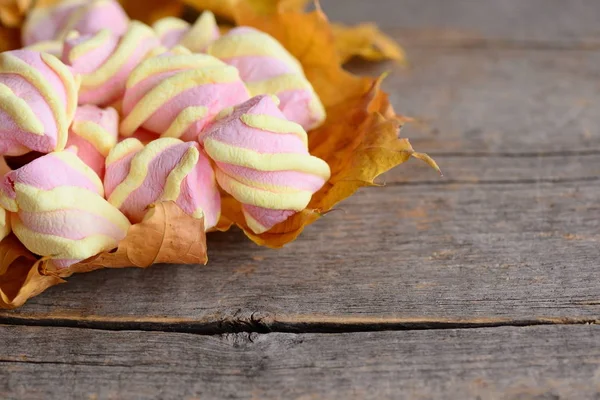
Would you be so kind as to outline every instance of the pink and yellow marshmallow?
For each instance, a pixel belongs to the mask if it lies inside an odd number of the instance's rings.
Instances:
[[[103,106],[109,105],[121,99],[125,90],[125,83],[130,73],[148,54],[152,50],[159,45],[158,40],[151,28],[140,22],[132,21],[127,31],[123,36],[119,36],[106,29],[90,35],[80,35],[76,32],[71,32],[65,40],[62,59],[64,63],[71,67],[74,72],[81,75],[81,88],[79,92],[79,104],[91,104]]]
[[[67,147],[76,149],[78,157],[97,173],[101,180],[104,176],[105,166],[105,160],[111,149],[117,144],[119,117],[117,111],[111,108],[102,109],[92,105],[84,105],[77,108],[74,120],[71,126],[67,143]]]
[[[166,53],[146,59],[132,72],[127,81],[125,94],[122,105],[123,119],[120,126],[120,134],[127,137],[133,135],[140,127],[163,137],[179,138],[185,141],[195,140],[208,123],[223,109],[241,103],[250,97],[244,84],[240,79],[237,69],[227,65],[215,58],[205,54],[192,54],[180,47]]]
[[[288,120],[299,123],[306,130],[314,129],[322,124],[326,117],[324,106],[310,83],[305,76],[301,64],[273,37],[261,31],[247,27],[239,27],[233,29],[210,45],[206,52],[239,69],[240,76],[247,86],[252,96],[263,94],[276,95],[280,100],[279,107]]]
[[[8,173],[0,183],[0,206],[9,211],[12,229],[17,238],[32,252],[38,255],[51,258],[56,267],[64,268],[102,252],[113,249],[126,236],[130,223],[124,215],[104,199],[104,190],[100,178],[70,150],[65,150],[47,154],[14,171]]]
[[[309,154],[307,143],[307,133],[299,124],[287,120],[277,106],[277,98],[267,95],[257,96],[238,106],[222,112],[214,123],[200,138],[201,144],[211,159],[216,162],[216,176],[218,184],[228,193],[241,203],[246,222],[251,230],[258,234],[265,232],[294,214],[306,208],[315,192],[319,190],[330,177],[330,168],[326,162]]]
[[[151,204],[161,201],[173,201],[185,212],[195,218],[204,217],[205,229],[213,228],[219,220],[221,208],[220,195],[215,180],[214,172],[206,155],[201,151],[197,142],[186,142],[173,138],[162,138],[154,140],[145,146],[136,138],[129,138],[117,144],[106,160],[106,171],[104,182],[107,198],[112,205],[118,208],[134,223],[140,222]]]
[[[14,156],[33,151],[45,153],[64,149],[67,139],[68,130],[76,109],[79,81],[65,65],[52,55],[29,50],[16,50],[0,53],[0,154]]]
[[[64,0],[53,6],[35,8],[29,12],[22,30],[22,39],[25,46],[31,45],[38,42],[53,40],[63,40],[70,31],[74,30],[83,35],[96,33],[103,29],[110,29],[115,35],[123,35],[127,29],[129,19],[117,0]]]
[[[157,21],[153,24],[153,28],[160,40],[162,46],[169,48],[179,45],[183,46],[196,53],[204,52],[211,43],[220,37],[220,32],[213,13],[209,11],[204,11],[193,25],[181,19],[174,17],[166,17]]]

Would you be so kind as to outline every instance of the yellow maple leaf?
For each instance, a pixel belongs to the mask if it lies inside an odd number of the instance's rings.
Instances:
[[[391,60],[396,60],[404,63],[407,60],[403,49],[391,38],[380,31],[376,25],[368,23],[355,26],[349,26],[337,24],[331,24],[337,51],[342,63],[344,63],[356,56],[372,61]]]

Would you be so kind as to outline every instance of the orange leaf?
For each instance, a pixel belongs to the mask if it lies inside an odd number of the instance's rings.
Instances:
[[[20,47],[20,33],[19,29],[9,28],[0,25],[0,52],[2,52],[15,49]]]
[[[178,0],[171,0],[167,1],[163,0],[119,0],[125,10],[131,19],[138,20],[148,24],[151,24],[157,20],[167,16],[180,16],[183,11],[183,3]]]
[[[342,24],[332,24],[332,28],[336,47],[339,57],[343,63],[356,56],[372,61],[379,61],[388,59],[395,60],[406,63],[405,53],[393,39],[383,33],[373,24],[366,23],[355,26],[346,26]]]
[[[190,6],[199,10],[209,10],[220,17],[235,22],[236,8],[242,4],[250,6],[254,12],[265,15],[277,12],[278,10],[293,11],[302,11],[311,0],[183,0],[183,2]]]
[[[66,282],[59,277],[42,275],[39,263],[23,245],[18,240],[14,235],[8,235],[0,244],[0,308],[9,309],[15,308],[21,306],[30,298],[39,294],[48,288],[57,284]]]

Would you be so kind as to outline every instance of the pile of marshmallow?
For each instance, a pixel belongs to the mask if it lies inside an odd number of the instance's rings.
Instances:
[[[221,36],[213,15],[205,11],[193,26],[175,17],[164,18],[151,27],[130,19],[115,0],[66,0],[52,7],[35,9],[29,14],[22,31],[23,49],[0,53],[0,156],[19,156],[33,151],[43,154],[27,164],[7,173],[0,181],[0,223],[5,237],[12,231],[33,254],[49,258],[60,269],[116,247],[126,235],[131,224],[142,222],[149,206],[159,201],[172,201],[193,218],[204,218],[205,230],[213,229],[221,218],[221,189],[240,202],[248,228],[260,235],[307,207],[313,194],[331,177],[328,164],[308,152],[306,131],[318,127],[325,119],[324,107],[304,74],[301,64],[273,37],[249,27],[238,27]]]

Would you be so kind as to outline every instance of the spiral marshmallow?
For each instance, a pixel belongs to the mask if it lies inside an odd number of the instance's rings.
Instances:
[[[124,36],[117,36],[109,30],[102,30],[96,34],[80,36],[73,31],[65,40],[63,54],[63,62],[72,67],[74,72],[81,74],[82,82],[79,94],[79,104],[90,104],[106,106],[120,99],[123,95],[127,79],[132,70],[143,60],[150,51],[159,44],[152,28],[133,20]]]
[[[287,120],[279,109],[273,97],[261,94],[234,108],[223,111],[214,123],[201,137],[201,143],[211,159],[216,162],[216,178],[220,186],[243,205],[242,209],[249,228],[257,234],[263,233],[297,212],[305,209],[309,203],[313,194],[321,188],[330,176],[330,168],[326,162],[309,154],[306,131],[298,124]]]
[[[128,80],[122,107],[124,118],[121,123],[120,132],[122,136],[131,136],[141,127],[164,137],[172,137],[184,140],[195,140],[207,124],[223,109],[245,101],[250,97],[244,84],[240,79],[237,69],[226,65],[214,57],[203,54],[190,54],[168,52],[145,60],[132,72]]]
[[[0,205],[11,213],[11,223],[13,231],[18,238],[29,250],[38,255],[52,258],[55,265],[64,268],[102,252],[115,248],[120,240],[126,236],[130,223],[124,215],[103,198],[103,187],[100,178],[69,149],[45,155],[14,171],[8,173],[0,183]]]
[[[21,155],[33,150],[44,153],[63,149],[67,140],[68,129],[75,113],[79,81],[64,64],[52,55],[29,50],[17,50],[0,53],[0,155]]]
[[[111,108],[102,109],[92,105],[85,105],[77,108],[74,120],[69,132],[69,137],[67,143],[67,147],[75,147],[79,158],[83,160],[86,164],[96,172],[100,178],[103,178],[105,169],[105,159],[108,155],[110,151],[117,143],[119,117],[117,111]]]
[[[181,45],[196,53],[204,52],[208,45],[220,37],[220,32],[213,13],[209,11],[204,11],[192,26],[187,22],[175,17],[168,17],[161,19],[154,23],[153,28],[159,38],[162,45],[168,48],[171,48],[177,45]]]
[[[134,223],[142,220],[149,205],[159,201],[173,201],[186,213],[196,218],[204,217],[205,228],[208,230],[217,224],[220,214],[220,196],[216,184],[214,174],[209,161],[196,142],[186,142],[173,138],[160,138],[144,146],[138,139],[130,138],[119,143],[111,152],[106,161],[106,171],[104,183],[108,200],[112,205],[118,208]]]
[[[129,22],[129,18],[118,2],[114,0],[64,0],[53,6],[41,8],[35,8],[29,12],[22,30],[22,41],[27,46],[41,41],[56,40],[63,40],[70,31],[78,31],[81,35],[94,34],[103,29],[109,29],[116,35],[121,35],[125,33]]]
[[[240,27],[232,30],[211,44],[206,52],[239,69],[241,79],[246,83],[251,95],[269,94],[276,95],[280,100],[280,109],[288,120],[299,123],[306,130],[314,129],[322,124],[326,117],[325,110],[318,96],[305,76],[301,65],[276,39],[265,33],[252,28]]]

